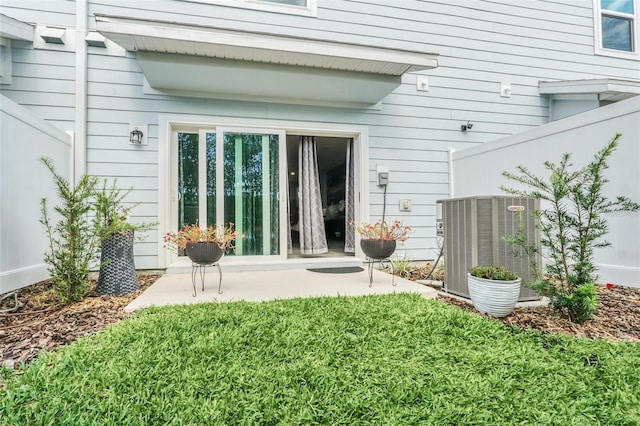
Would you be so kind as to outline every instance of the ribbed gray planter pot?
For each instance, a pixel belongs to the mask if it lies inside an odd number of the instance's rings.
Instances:
[[[514,309],[519,297],[521,285],[521,279],[510,281],[502,281],[492,280],[475,277],[468,273],[468,287],[471,300],[474,306],[479,312],[488,314],[494,317],[503,317],[509,315]]]
[[[118,296],[128,294],[138,290],[139,286],[135,269],[133,250],[134,242],[134,230],[123,233],[114,233],[103,241],[101,245],[101,263],[96,291],[99,294],[105,294]]]

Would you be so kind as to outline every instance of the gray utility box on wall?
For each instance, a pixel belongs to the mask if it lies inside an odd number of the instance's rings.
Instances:
[[[531,281],[533,276],[530,270],[528,260],[523,256],[514,256],[514,246],[504,241],[503,237],[517,234],[521,222],[529,241],[539,244],[539,232],[536,227],[536,220],[532,214],[535,209],[539,209],[539,201],[532,198],[496,196],[457,198],[438,201],[438,221],[437,228],[444,238],[443,252],[445,265],[444,288],[446,292],[469,298],[467,275],[469,268],[480,265],[496,265],[508,267],[522,278],[523,282]],[[536,300],[540,297],[531,289],[523,285],[520,291],[519,301]],[[537,265],[541,264],[538,258]]]

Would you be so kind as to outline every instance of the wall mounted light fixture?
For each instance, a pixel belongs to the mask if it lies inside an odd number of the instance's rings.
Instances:
[[[471,130],[473,126],[473,124],[469,121],[465,124],[461,125],[461,130],[462,132],[466,132],[467,130]]]
[[[135,129],[130,132],[130,143],[138,145],[142,144],[144,135],[142,131],[141,131],[136,127]]]

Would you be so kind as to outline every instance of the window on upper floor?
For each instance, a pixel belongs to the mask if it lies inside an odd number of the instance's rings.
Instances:
[[[596,53],[606,55],[629,58],[638,58],[638,47],[639,19],[638,10],[640,7],[640,0],[594,0],[595,4],[595,27]]]
[[[316,16],[317,0],[190,0],[203,3],[218,4],[222,5],[247,8],[289,14]]]

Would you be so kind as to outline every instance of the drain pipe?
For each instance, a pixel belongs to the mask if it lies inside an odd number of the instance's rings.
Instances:
[[[87,15],[88,11],[87,0],[76,0],[76,34],[75,71],[75,125],[72,149],[73,151],[72,172],[70,181],[74,183],[78,181],[82,175],[86,172],[86,150],[87,128],[87,77],[88,51],[85,39],[87,34]]]
[[[454,174],[453,159],[453,155],[455,151],[455,149],[450,148],[448,151],[448,163],[449,185],[449,198],[454,198],[455,193],[454,188]]]

